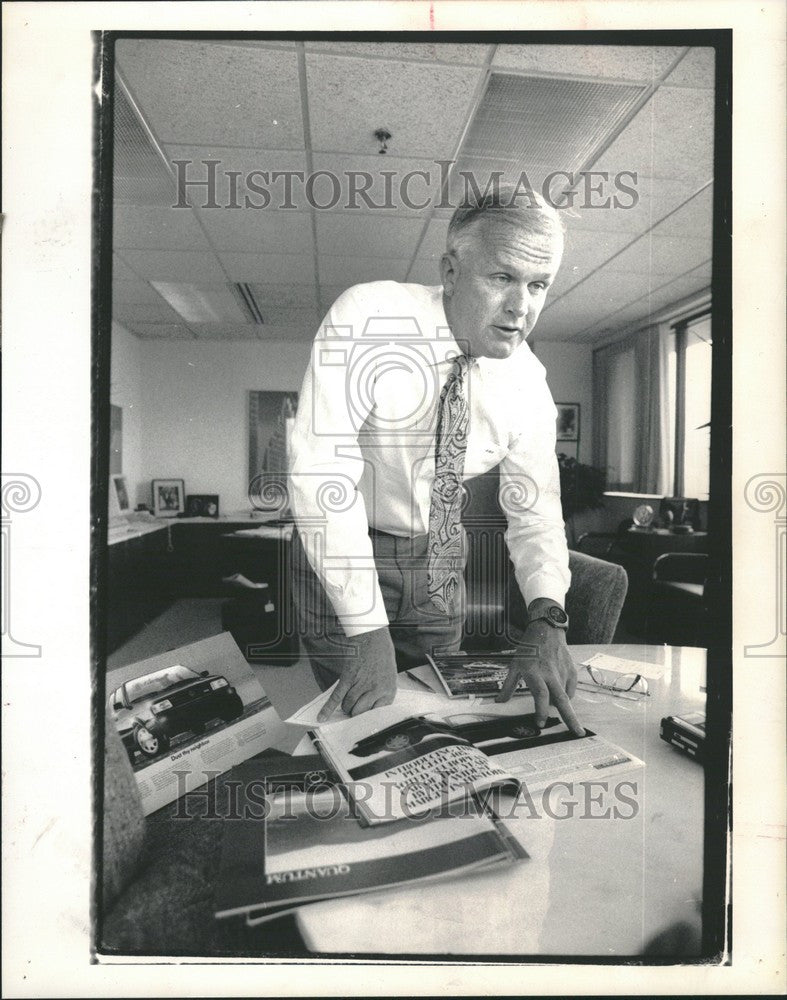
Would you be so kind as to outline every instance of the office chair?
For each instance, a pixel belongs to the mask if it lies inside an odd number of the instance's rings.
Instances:
[[[503,649],[511,646],[511,627],[525,628],[528,614],[515,577],[505,541],[507,522],[498,500],[499,470],[494,469],[465,483],[467,500],[462,519],[468,536],[468,561],[465,574],[467,593],[467,614],[462,648],[471,651]],[[599,644],[612,642],[626,595],[628,583],[626,571],[619,565],[573,550],[569,554],[569,567],[572,578],[566,601],[566,610],[569,616],[568,642],[572,644]]]
[[[708,568],[708,556],[704,553],[667,553],[658,557],[654,563],[645,625],[648,641],[669,644],[708,647],[708,615],[705,596]]]

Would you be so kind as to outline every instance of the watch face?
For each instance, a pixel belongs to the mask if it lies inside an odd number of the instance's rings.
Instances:
[[[551,621],[558,625],[565,625],[568,621],[568,616],[562,609],[555,605],[553,605],[547,610],[546,615]]]

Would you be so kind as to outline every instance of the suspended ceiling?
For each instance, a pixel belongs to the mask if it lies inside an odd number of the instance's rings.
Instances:
[[[651,314],[707,289],[710,284],[715,53],[709,48],[332,42],[164,40],[122,39],[117,44],[113,317],[139,338],[174,339],[311,340],[325,310],[343,289],[358,282],[388,278],[435,285],[451,209],[439,206],[440,161],[457,161],[443,194],[454,205],[461,189],[459,170],[473,171],[483,185],[491,170],[515,180],[524,170],[535,189],[552,170],[607,172],[611,180],[594,204],[617,192],[621,207],[589,207],[582,182],[574,192],[573,208],[566,210],[567,246],[561,271],[535,332],[538,340],[592,342],[646,321]],[[339,205],[324,211],[312,206],[295,180],[291,208],[281,208],[283,183],[270,183],[271,204],[263,210],[243,207],[245,178],[252,171],[330,171],[344,180]],[[410,171],[428,171],[432,184],[413,182],[410,190],[417,205],[431,194],[428,207],[409,207],[394,195],[392,209],[346,208],[347,174],[366,170],[375,176],[374,200],[382,191],[381,169],[395,174],[396,183]],[[205,160],[217,160],[217,207],[206,207],[206,188],[189,188],[186,207],[177,208],[176,160],[190,160],[187,178],[206,178]],[[636,201],[612,185],[620,171],[636,172]],[[372,132],[381,125],[393,133],[384,157]],[[332,191],[325,179],[314,187],[312,202],[329,202]],[[228,173],[239,175],[239,208],[231,207]],[[244,302],[258,306],[257,323]]]

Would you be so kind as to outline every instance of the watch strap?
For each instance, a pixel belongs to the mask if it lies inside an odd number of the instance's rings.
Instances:
[[[534,616],[529,618],[528,624],[538,621],[546,621],[551,627],[562,630],[567,630],[569,621],[568,616],[564,610],[557,604],[553,604],[541,610]]]

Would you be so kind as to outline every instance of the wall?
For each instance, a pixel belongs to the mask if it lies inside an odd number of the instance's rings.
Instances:
[[[122,471],[127,480],[132,508],[146,499],[139,486],[143,478],[143,426],[144,406],[142,394],[143,379],[142,368],[142,354],[143,342],[113,321],[112,328],[111,371],[110,382],[110,402],[122,407]]]
[[[247,498],[248,436],[248,389],[300,390],[311,347],[308,342],[141,341],[140,345],[143,382],[145,447],[139,488],[143,502],[150,503],[150,481],[155,478],[183,478],[186,493],[219,493],[221,514],[245,512],[251,509]]]
[[[248,434],[247,394],[249,389],[299,390],[309,355],[309,342],[169,341],[139,340],[118,324],[113,324],[111,401],[123,407],[123,465],[133,505],[151,502],[150,483],[153,478],[183,478],[187,493],[219,493],[221,513],[235,513],[248,510],[247,490]],[[592,455],[592,352],[591,345],[547,342],[535,345],[535,354],[547,369],[547,379],[554,398],[561,402],[580,402],[581,412],[579,459],[590,463]]]
[[[530,345],[539,361],[546,367],[548,385],[555,402],[578,402],[580,406],[580,437],[578,457],[581,462],[590,464],[592,460],[592,345],[563,342],[536,342]]]

